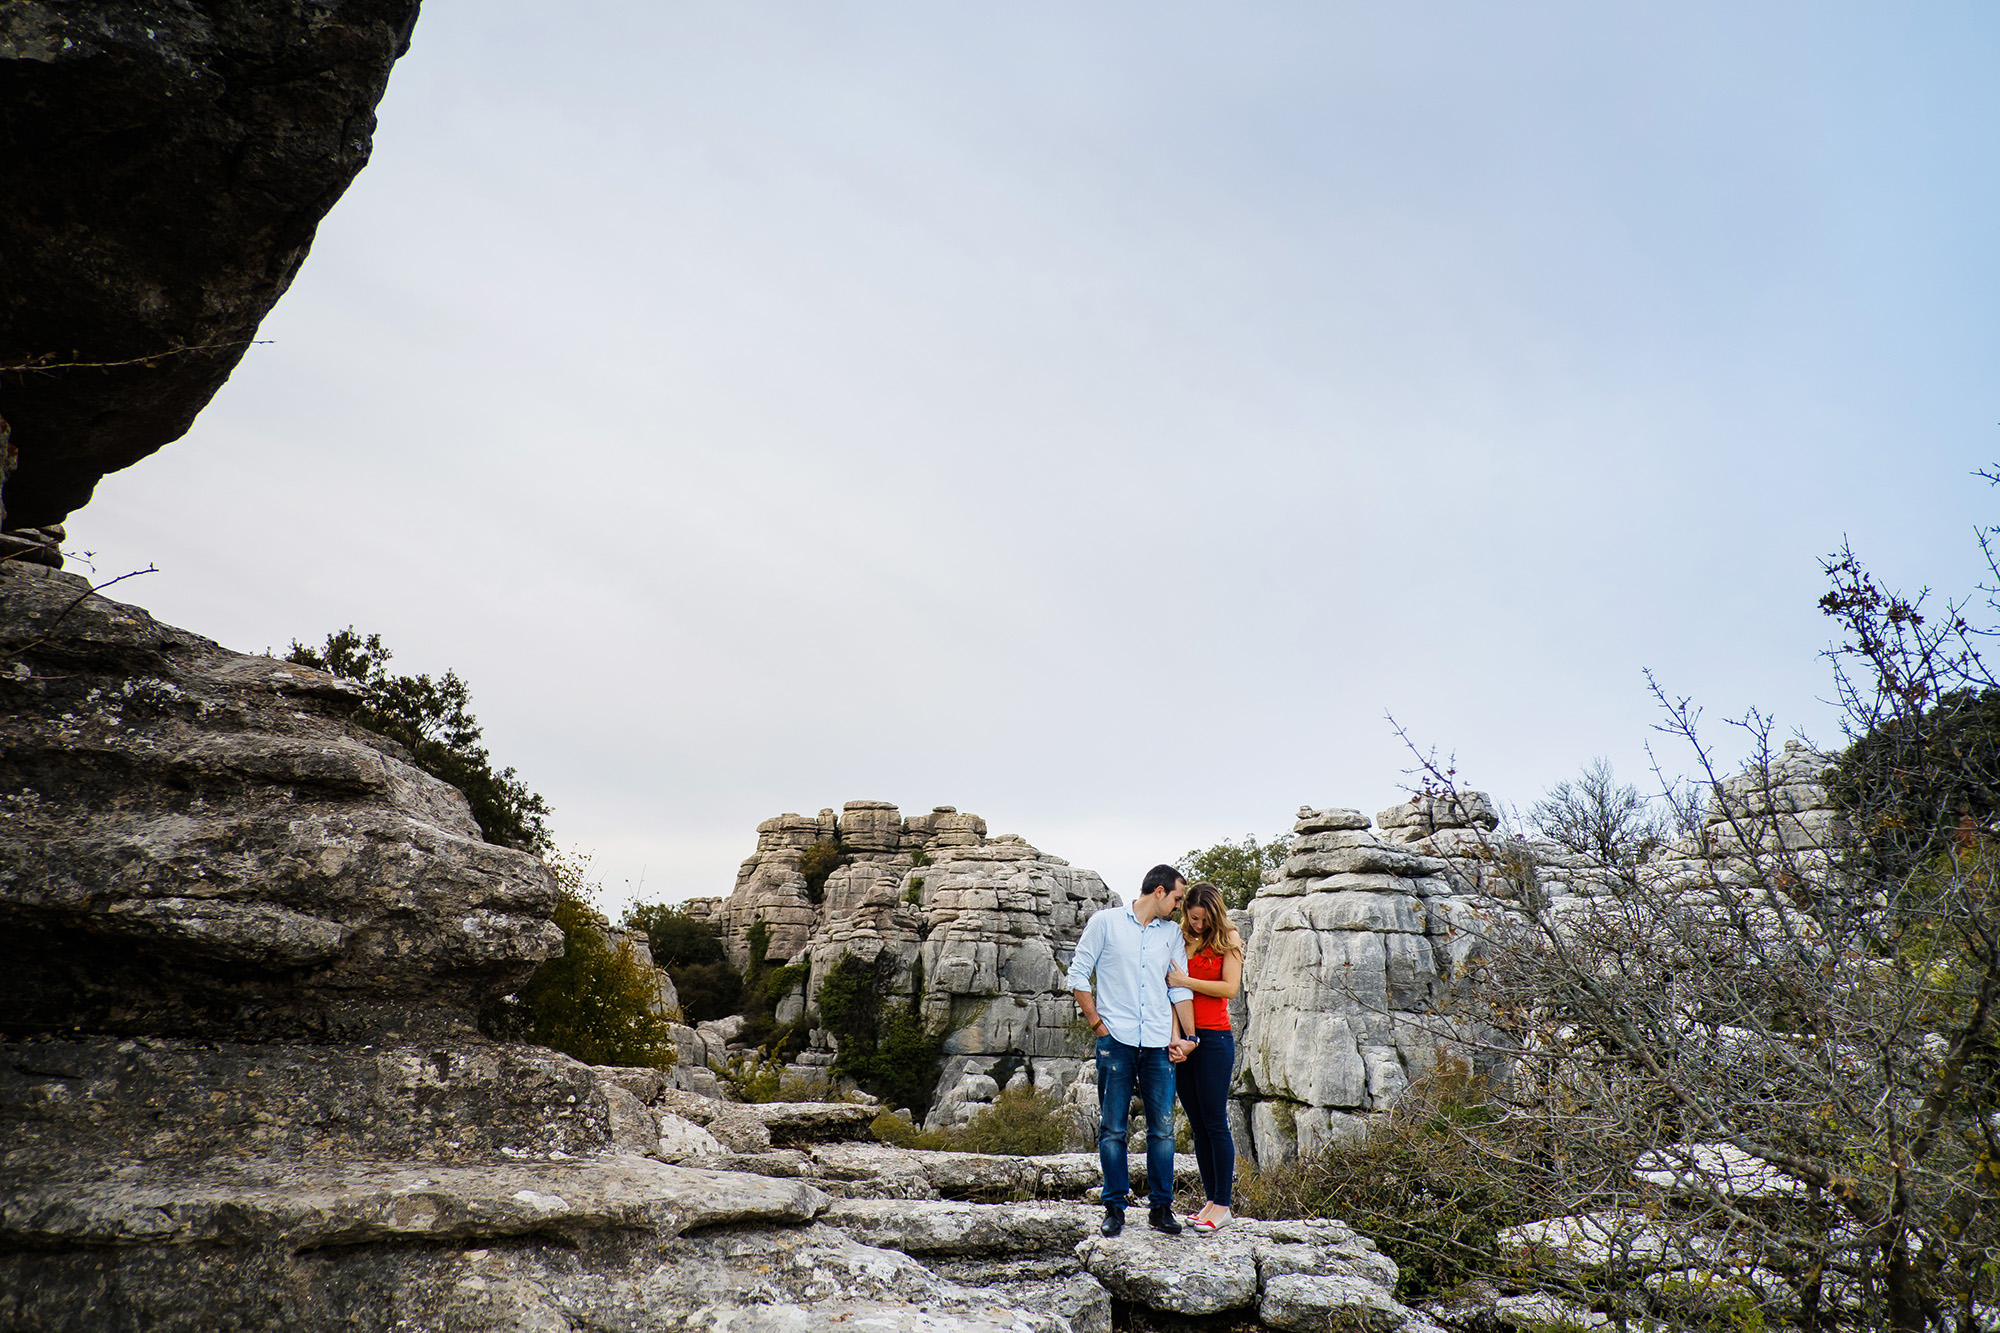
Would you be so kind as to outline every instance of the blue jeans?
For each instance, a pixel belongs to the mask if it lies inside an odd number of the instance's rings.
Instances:
[[[1129,1107],[1136,1082],[1141,1098],[1147,1126],[1147,1177],[1150,1203],[1155,1207],[1171,1207],[1173,1190],[1174,1134],[1172,1115],[1175,1082],[1165,1048],[1133,1047],[1107,1036],[1096,1039],[1097,1082],[1100,1105],[1099,1155],[1103,1174],[1102,1201],[1108,1207],[1126,1205],[1131,1191],[1126,1142],[1129,1126]]]
[[[1231,1205],[1235,1159],[1233,1140],[1228,1121],[1227,1094],[1234,1062],[1234,1035],[1228,1030],[1199,1029],[1199,1046],[1175,1071],[1179,1098],[1189,1120],[1195,1152],[1207,1200],[1227,1208]]]

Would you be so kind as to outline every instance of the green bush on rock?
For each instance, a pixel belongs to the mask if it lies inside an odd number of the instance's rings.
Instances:
[[[1396,1111],[1376,1124],[1362,1144],[1329,1149],[1263,1172],[1244,1169],[1237,1184],[1238,1209],[1248,1216],[1267,1219],[1317,1217],[1337,1218],[1373,1240],[1400,1268],[1397,1296],[1406,1300],[1436,1294],[1465,1281],[1500,1270],[1498,1232],[1504,1228],[1533,1220],[1532,1192],[1510,1189],[1511,1165],[1529,1145],[1488,1139],[1481,1131],[1493,1120],[1481,1087],[1461,1070],[1448,1068],[1416,1084]]]
[[[658,1011],[659,991],[656,977],[627,940],[613,943],[608,921],[590,905],[584,880],[585,863],[554,854],[546,859],[559,887],[554,919],[564,936],[564,954],[543,962],[494,1024],[501,1033],[547,1045],[588,1063],[666,1068],[675,1063],[676,1049],[669,1029],[674,1016]]]
[[[737,1012],[742,999],[743,978],[728,962],[716,924],[694,917],[677,907],[664,904],[640,904],[627,909],[622,925],[645,935],[656,965],[664,968],[673,980],[686,1022],[697,1023],[718,1019]]]
[[[403,745],[418,768],[460,789],[486,842],[542,854],[550,849],[549,808],[542,797],[526,788],[511,767],[496,771],[481,740],[482,730],[470,710],[470,687],[451,670],[438,680],[426,675],[389,675],[384,668],[392,655],[376,634],[361,636],[351,627],[330,635],[320,650],[293,641],[284,660],[327,672],[361,686],[365,695],[352,720]]]
[[[822,1025],[835,1035],[840,1045],[833,1069],[893,1107],[908,1107],[920,1117],[927,1111],[935,1092],[949,1026],[925,1023],[921,1011],[923,973],[918,965],[912,994],[906,1002],[893,999],[894,961],[886,952],[871,960],[845,952],[829,969],[819,986],[817,1010]]]
[[[962,1128],[926,1131],[887,1110],[870,1124],[878,1140],[898,1147],[963,1152],[1020,1155],[1048,1155],[1066,1150],[1078,1122],[1077,1110],[1064,1104],[1054,1093],[1046,1093],[1027,1086],[1005,1089]]]

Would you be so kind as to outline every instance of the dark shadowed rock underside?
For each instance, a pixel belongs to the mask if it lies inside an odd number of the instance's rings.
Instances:
[[[88,500],[98,480],[180,437],[228,376],[304,259],[320,221],[368,160],[378,105],[394,61],[406,50],[419,5],[414,0],[11,0],[0,7],[0,414],[10,426],[19,466],[0,492],[7,528],[52,525]],[[18,371],[34,364],[127,363]]]

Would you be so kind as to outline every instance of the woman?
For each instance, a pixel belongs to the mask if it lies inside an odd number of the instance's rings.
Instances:
[[[1170,987],[1184,987],[1194,992],[1192,1005],[1198,1043],[1176,1070],[1177,1093],[1191,1125],[1194,1147],[1207,1200],[1202,1209],[1187,1219],[1196,1230],[1212,1232],[1230,1223],[1235,1153],[1227,1116],[1227,1096],[1235,1055],[1228,1005],[1240,988],[1243,963],[1242,939],[1229,921],[1221,893],[1215,885],[1204,881],[1189,888],[1182,910],[1182,930],[1188,956],[1187,972],[1169,970],[1165,980]]]

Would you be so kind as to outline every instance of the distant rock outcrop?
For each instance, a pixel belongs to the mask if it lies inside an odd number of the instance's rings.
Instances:
[[[793,1015],[816,1004],[818,984],[845,953],[870,961],[888,955],[895,995],[920,995],[926,1016],[954,1027],[929,1124],[955,1124],[972,1114],[1009,1080],[1068,1094],[1089,1061],[1089,1044],[1077,1026],[1075,1003],[1062,983],[1069,958],[1090,914],[1115,901],[1099,876],[1039,851],[1016,835],[987,836],[986,821],[946,805],[907,819],[887,801],[850,801],[837,817],[830,808],[811,818],[787,813],[759,824],[757,851],[743,863],[729,898],[691,901],[687,909],[719,923],[733,961],[748,961],[750,928],[760,920],[770,930],[769,958],[811,965]],[[841,862],[815,891],[800,868],[810,849],[839,843]],[[818,1031],[801,1062],[822,1067],[833,1059],[833,1038]]]
[[[180,437],[226,379],[307,254],[318,224],[365,163],[390,68],[408,46],[419,0],[16,0],[0,7],[0,358],[0,408],[19,456],[0,459],[0,527],[53,525],[87,501],[99,479]]]

